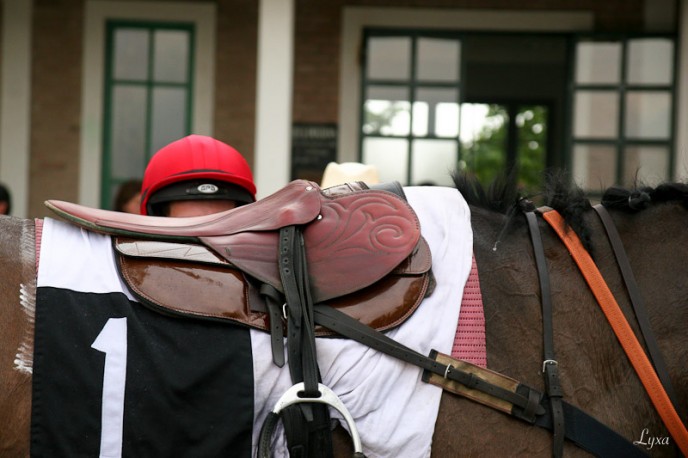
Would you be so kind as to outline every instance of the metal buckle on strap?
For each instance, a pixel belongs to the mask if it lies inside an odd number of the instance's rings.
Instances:
[[[542,371],[544,374],[546,367],[546,365],[551,364],[558,366],[558,362],[556,360],[548,359],[546,360],[544,360],[542,366]]]

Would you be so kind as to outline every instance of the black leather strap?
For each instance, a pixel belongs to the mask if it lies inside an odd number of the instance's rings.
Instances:
[[[261,285],[260,292],[266,304],[270,322],[271,347],[273,358],[273,363],[279,367],[283,367],[285,363],[284,352],[284,328],[282,318],[282,306],[284,303],[284,298],[282,294],[269,284],[266,283]]]
[[[293,225],[280,229],[279,252],[279,262],[280,278],[282,282],[287,310],[287,340],[288,362],[292,383],[304,382],[303,398],[319,397],[318,383],[320,379],[316,356],[313,305],[310,289],[304,242],[301,230]],[[291,455],[300,455],[304,457],[328,457],[333,455],[329,411],[326,405],[303,403],[285,408],[282,413],[285,425],[285,431]]]
[[[342,335],[388,355],[460,383],[468,387],[507,401],[517,407],[512,413],[525,421],[533,423],[536,416],[544,414],[544,409],[540,404],[541,394],[529,387],[521,384],[521,390],[513,392],[494,385],[470,373],[440,363],[397,342],[368,326],[331,307],[320,304],[314,308],[316,323],[321,325]]]
[[[518,395],[494,386],[475,376],[441,364],[412,350],[333,308],[322,304],[317,304],[314,308],[315,322],[342,335],[388,355],[449,378],[470,387],[498,397],[505,395],[502,399],[516,405],[522,406],[523,410],[533,412],[532,420],[526,415],[519,415],[520,408],[512,410],[512,415],[520,419],[552,431],[553,423],[549,398],[543,397],[535,390],[521,383]],[[565,437],[596,456],[607,457],[622,456],[631,458],[647,456],[641,448],[637,447],[620,435],[580,409],[562,401],[562,407],[566,424]]]
[[[565,432],[566,438],[581,448],[598,457],[645,458],[649,456],[641,447],[635,445],[584,411],[562,400],[563,415],[566,427]],[[539,416],[535,424],[548,430],[553,431],[551,408],[546,408],[546,414]],[[550,403],[549,399],[545,398],[542,403],[546,405]]]
[[[666,392],[674,406],[678,406],[675,392],[671,383],[667,368],[650,324],[645,305],[623,245],[613,220],[603,205],[598,204],[593,207],[601,219],[614,253],[630,298],[640,329],[656,372]]]
[[[550,400],[553,428],[553,457],[560,458],[563,454],[565,419],[562,403],[563,391],[560,384],[558,363],[555,357],[554,348],[552,306],[549,273],[543,245],[535,212],[532,210],[525,213],[531,238],[538,273],[541,295],[543,334],[543,365],[542,369],[544,374],[547,394]]]

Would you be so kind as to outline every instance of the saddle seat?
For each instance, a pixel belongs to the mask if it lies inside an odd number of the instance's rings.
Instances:
[[[403,322],[433,289],[430,249],[421,235],[418,218],[404,199],[391,192],[369,189],[359,184],[349,184],[321,190],[315,183],[297,180],[271,195],[254,203],[221,213],[194,218],[168,218],[134,215],[91,208],[71,203],[52,200],[45,204],[63,218],[89,230],[112,235],[120,274],[131,290],[144,304],[164,313],[238,322],[262,330],[270,330],[266,304],[260,292],[261,285],[265,283],[284,293],[278,267],[279,228],[289,225],[298,225],[302,228],[312,296],[315,303],[326,303],[378,330],[389,329]],[[333,334],[319,326],[316,330],[317,335]]]
[[[133,215],[88,207],[52,199],[45,204],[63,218],[88,229],[112,235],[164,241],[188,243],[206,247],[241,271],[283,292],[278,266],[279,229],[293,225],[302,226],[313,301],[318,302],[349,294],[371,285],[384,277],[408,258],[421,241],[419,221],[410,206],[403,199],[388,191],[364,189],[338,194],[328,195],[312,182],[296,180],[275,193],[254,203],[213,215],[187,218],[170,218]],[[423,260],[421,269],[430,269],[429,251]]]

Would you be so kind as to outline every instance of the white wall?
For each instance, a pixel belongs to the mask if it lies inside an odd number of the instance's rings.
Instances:
[[[258,198],[264,197],[286,185],[290,179],[291,163],[291,141],[294,37],[294,0],[260,0],[258,30],[257,84],[256,109],[255,154],[254,179],[258,190]]]

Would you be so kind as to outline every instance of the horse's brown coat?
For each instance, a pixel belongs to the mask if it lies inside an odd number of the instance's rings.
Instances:
[[[611,329],[570,257],[551,229],[541,221],[540,225],[549,265],[553,293],[555,345],[566,400],[582,408],[632,441],[639,440],[645,427],[655,438],[669,435],[658,417]],[[472,221],[474,232],[474,250],[480,274],[485,308],[488,360],[489,367],[542,390],[543,380],[540,371],[542,356],[542,331],[538,283],[532,251],[525,224],[517,224],[493,252],[493,246],[504,223],[504,217],[472,207]],[[688,273],[688,212],[679,205],[666,203],[657,205],[634,216],[613,212],[648,309],[651,321],[670,371],[674,388],[679,391],[679,412],[684,422],[688,421],[688,369],[685,363],[688,357],[688,289],[684,286]],[[549,434],[484,407],[444,394],[433,443],[433,456],[547,456],[551,454],[551,438]],[[629,302],[612,253],[597,217],[590,210],[585,217],[594,234],[595,259],[627,316],[631,316]],[[649,451],[652,456],[676,456],[674,447],[655,446]],[[568,456],[585,454],[569,444],[564,452]],[[631,325],[638,334],[637,323],[631,319]]]
[[[645,428],[653,437],[666,438],[668,434],[600,309],[570,256],[554,233],[544,222],[540,222],[551,278],[554,312],[555,350],[560,367],[565,400],[583,409],[631,441],[640,441]],[[513,227],[492,250],[507,219],[500,214],[472,207],[475,257],[478,265],[485,309],[488,367],[543,391],[541,310],[538,281],[531,244],[525,223],[515,222]],[[677,409],[684,423],[688,421],[688,289],[688,211],[677,203],[661,203],[635,215],[613,213],[648,309],[651,322],[679,397]],[[433,439],[432,457],[533,456],[551,456],[551,435],[543,429],[529,425],[497,411],[444,392]],[[612,252],[596,215],[590,210],[584,216],[594,234],[595,260],[626,315],[631,316],[629,301]],[[647,452],[652,456],[679,456],[675,446],[655,445]],[[337,434],[337,456],[351,456],[343,435]],[[590,456],[567,441],[564,456]],[[631,319],[631,325],[637,335],[639,326]]]
[[[31,375],[25,370],[20,370],[15,360],[23,343],[30,343],[33,333],[33,324],[22,307],[22,294],[31,296],[35,290],[35,249],[32,243],[33,221],[6,217],[0,217],[0,298],[0,457],[19,457],[28,456],[31,401]]]

